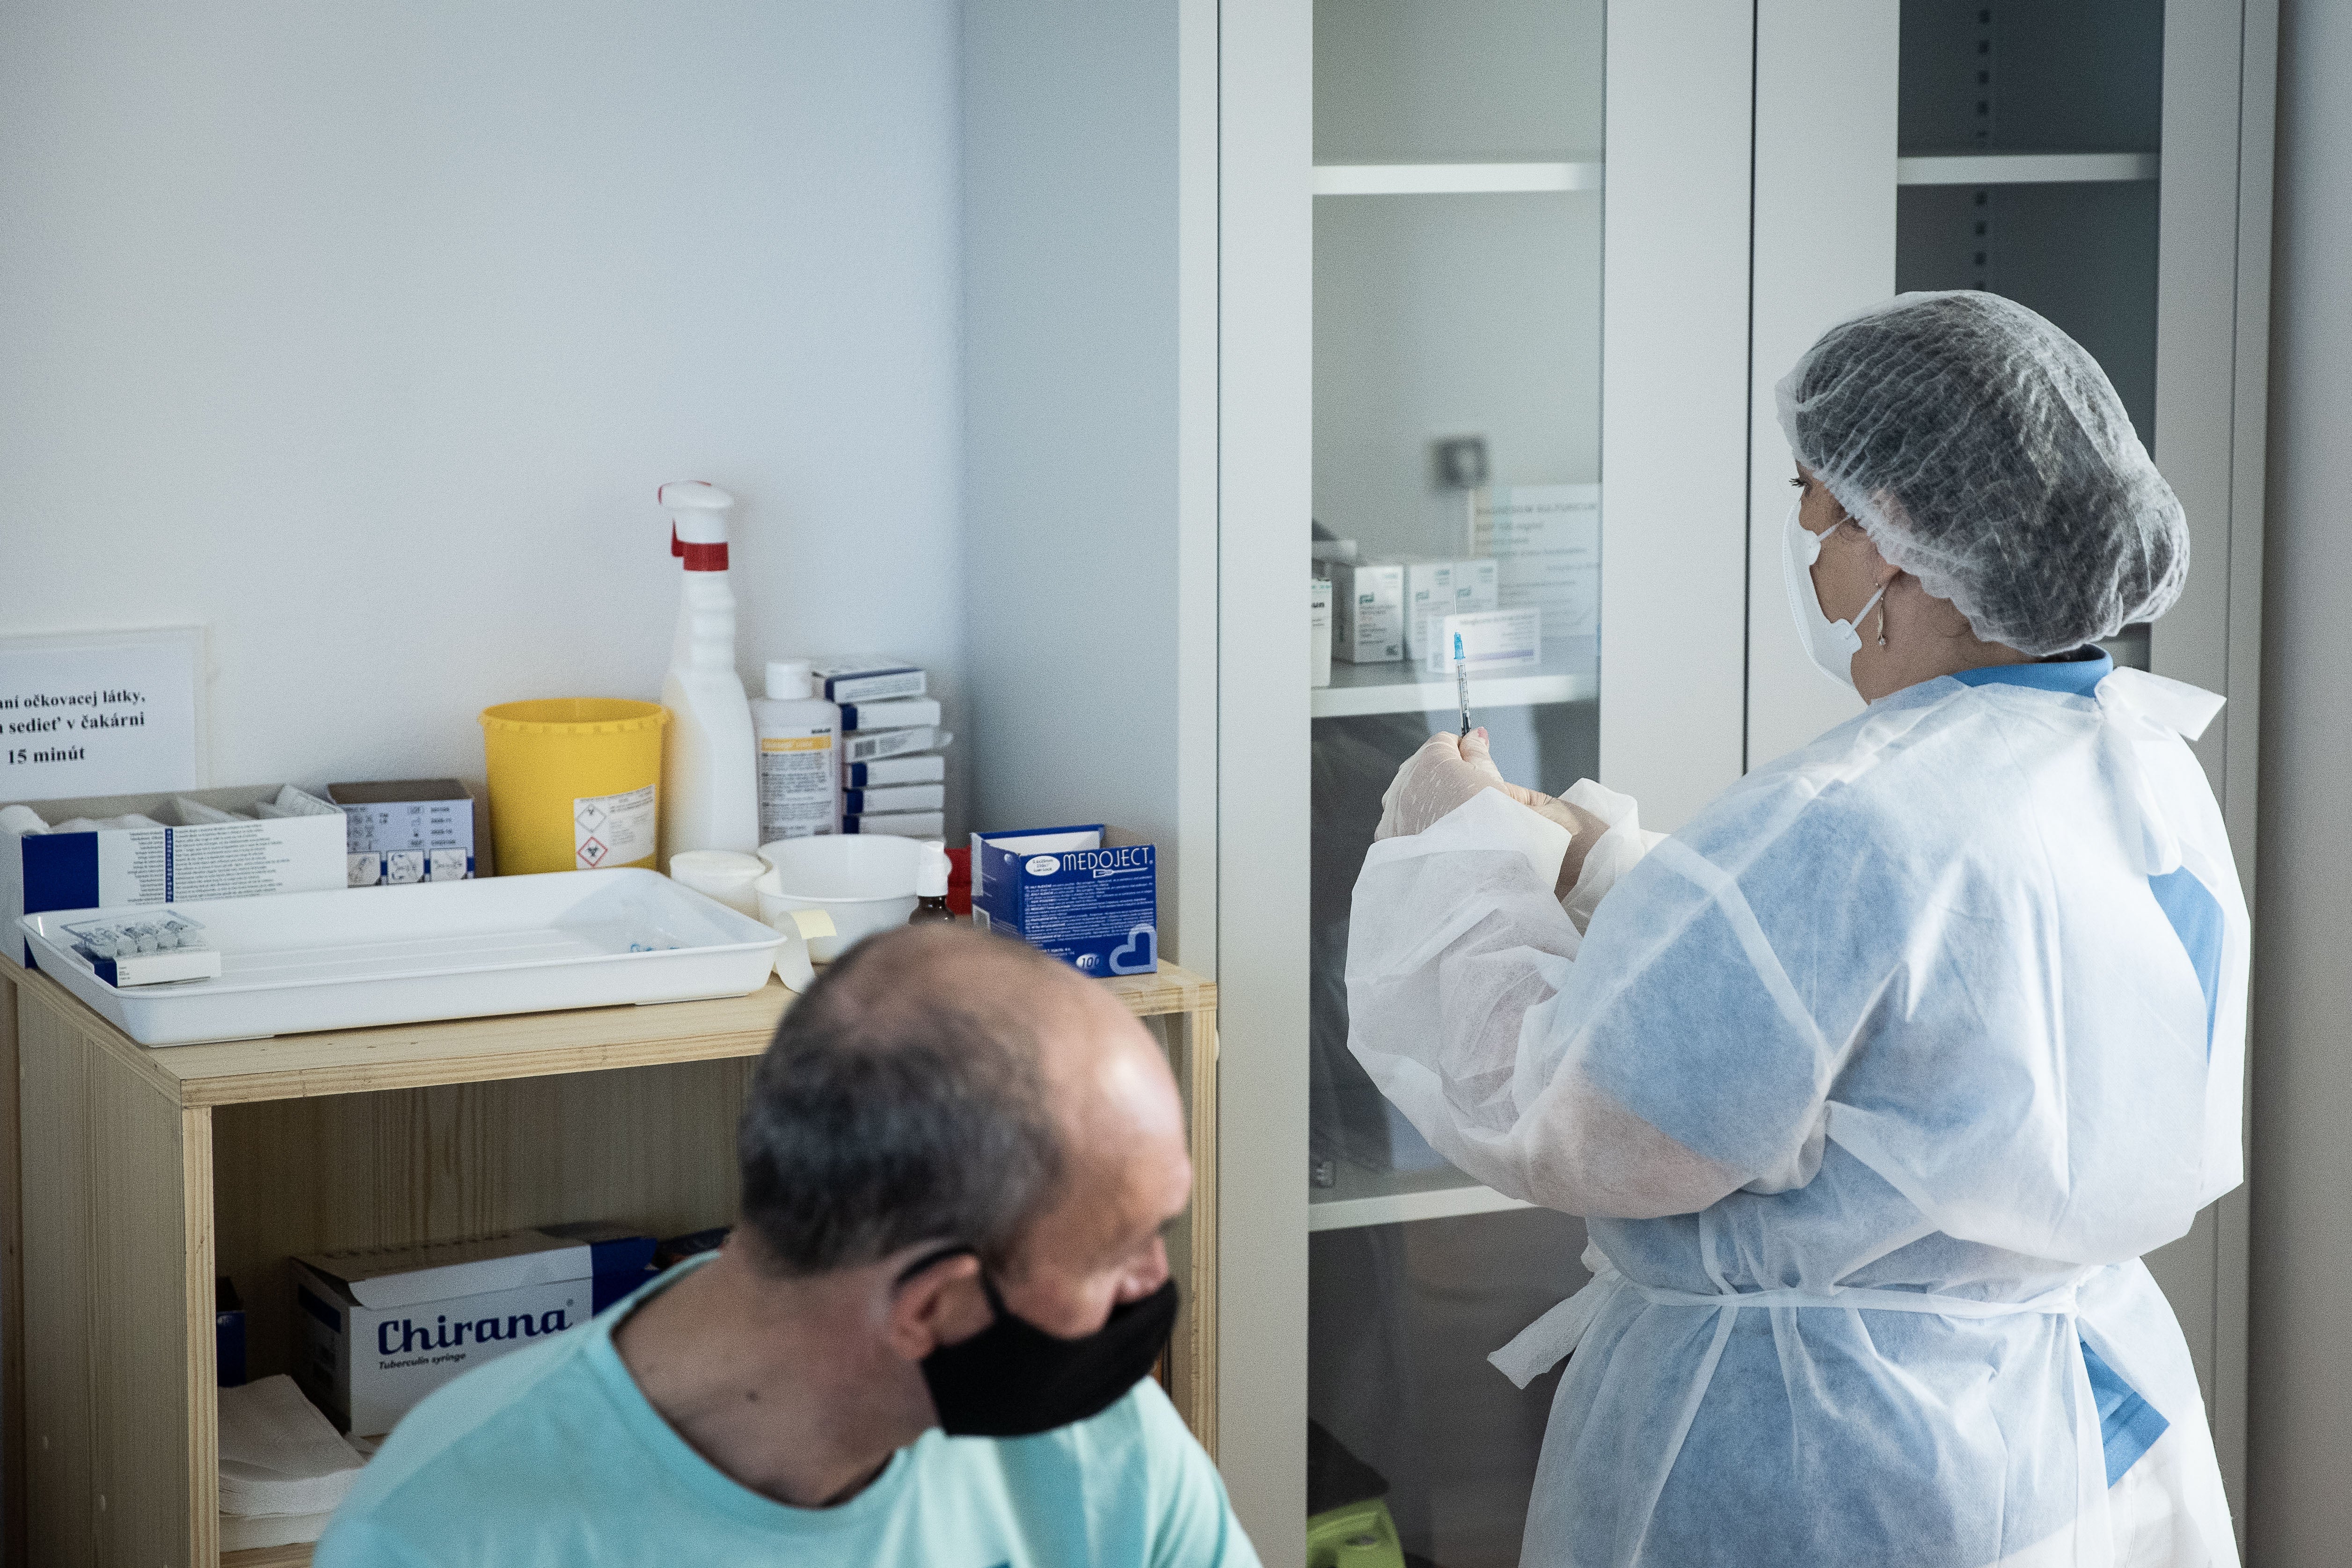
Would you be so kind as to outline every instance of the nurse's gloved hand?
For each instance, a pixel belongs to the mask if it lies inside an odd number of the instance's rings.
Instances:
[[[1576,885],[1587,853],[1609,829],[1605,820],[1571,803],[1507,781],[1493,762],[1486,731],[1483,727],[1464,737],[1446,733],[1435,734],[1401,768],[1383,798],[1383,814],[1374,834],[1376,840],[1420,833],[1485,789],[1496,789],[1566,830],[1572,836],[1562,862],[1554,895],[1562,897]]]
[[[1509,789],[1486,753],[1483,729],[1467,738],[1446,733],[1433,735],[1399,769],[1382,798],[1383,813],[1375,832],[1375,841],[1420,833],[1487,787]],[[1477,746],[1475,757],[1466,753],[1465,740]]]
[[[1492,777],[1493,784],[1519,803],[1565,829],[1570,835],[1570,844],[1564,854],[1554,895],[1562,898],[1577,884],[1587,853],[1607,831],[1610,824],[1602,818],[1564,800],[1504,781],[1491,758],[1486,733],[1483,728],[1462,739],[1461,749],[1465,760]]]

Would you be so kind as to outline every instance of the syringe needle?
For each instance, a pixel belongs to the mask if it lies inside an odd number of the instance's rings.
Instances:
[[[1466,663],[1462,635],[1457,632],[1453,638],[1454,661],[1457,682],[1457,696],[1460,708],[1461,727],[1460,734],[1466,737],[1471,731]]]

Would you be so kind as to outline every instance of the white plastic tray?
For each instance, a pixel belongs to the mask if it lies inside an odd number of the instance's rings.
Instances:
[[[50,911],[20,918],[38,967],[142,1045],[163,1046],[457,1018],[744,995],[765,983],[780,937],[772,928],[641,867],[176,903],[168,907],[201,925],[224,962],[219,977],[121,989],[101,981],[60,927],[98,915],[100,910]]]

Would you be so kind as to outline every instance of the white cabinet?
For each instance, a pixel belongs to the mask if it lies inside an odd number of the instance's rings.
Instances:
[[[1364,1084],[1344,1051],[1345,901],[1390,769],[1430,727],[1455,722],[1452,676],[1344,660],[1309,691],[1306,604],[1312,524],[1375,555],[1466,555],[1477,497],[1435,444],[1483,437],[1488,510],[1541,486],[1599,487],[1598,622],[1546,641],[1540,664],[1473,679],[1471,703],[1516,777],[1557,790],[1588,771],[1641,798],[1647,824],[1672,828],[1741,774],[1845,716],[1789,626],[1777,558],[1788,465],[1769,389],[1825,324],[1900,287],[1991,287],[2042,308],[2104,359],[2191,516],[2197,564],[2182,607],[2122,652],[2231,695],[2228,721],[2205,748],[2250,878],[2273,13],[2268,0],[2088,0],[2039,6],[1887,0],[1184,0],[1126,7],[992,0],[965,10],[967,500],[978,816],[992,826],[1108,819],[1171,845],[1166,949],[1221,984],[1220,1458],[1238,1508],[1269,1563],[1303,1559],[1310,1421],[1382,1477],[1409,1548],[1449,1565],[1511,1562],[1551,1381],[1516,1394],[1483,1356],[1577,1281],[1578,1222],[1512,1205],[1444,1167]],[[2243,1203],[2234,1198],[2158,1264],[2196,1346],[2233,1484],[2242,1449]]]
[[[1753,438],[1747,756],[1752,767],[1801,744],[1859,706],[1814,675],[1788,629],[1776,553],[1790,466],[1774,416],[1771,386],[1831,319],[1897,289],[1982,287],[2038,309],[2098,357],[2187,513],[2192,538],[2190,579],[2179,604],[2152,626],[2129,629],[2110,646],[2119,660],[2224,694],[2230,703],[2198,747],[2227,817],[2242,879],[2252,900],[2272,145],[2277,19],[2274,0],[1759,0],[1757,17]],[[2189,1337],[2233,1502],[2243,1505],[2247,1207],[2242,1187],[2201,1216],[2191,1234],[2148,1259]]]

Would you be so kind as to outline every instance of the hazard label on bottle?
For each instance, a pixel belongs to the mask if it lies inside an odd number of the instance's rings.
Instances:
[[[656,786],[648,785],[635,790],[607,796],[575,798],[573,818],[576,864],[581,870],[627,864],[651,857],[655,852],[656,829]]]

